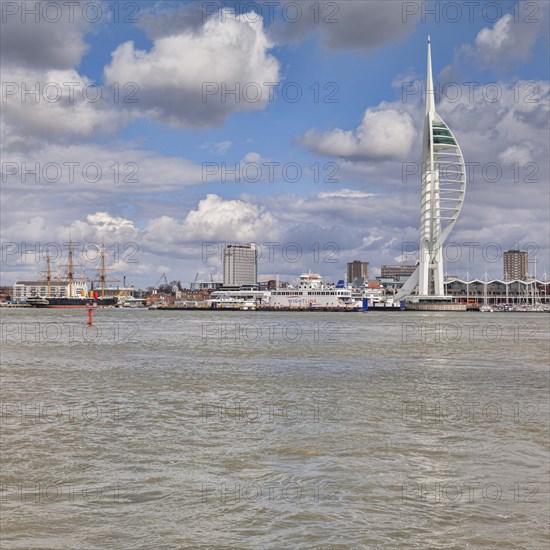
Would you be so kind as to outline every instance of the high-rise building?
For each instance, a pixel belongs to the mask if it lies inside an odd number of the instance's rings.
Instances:
[[[386,278],[393,278],[410,277],[414,273],[416,269],[416,265],[383,265],[381,268],[381,277]]]
[[[503,253],[503,275],[505,280],[509,279],[526,280],[528,273],[528,253],[517,250],[510,250]]]
[[[347,263],[347,279],[350,284],[356,279],[368,279],[368,271],[369,263],[357,260]]]
[[[239,287],[245,285],[257,285],[257,249],[254,244],[242,245],[236,245],[227,245],[224,250],[224,257],[223,261],[224,273],[223,285],[231,287]]]

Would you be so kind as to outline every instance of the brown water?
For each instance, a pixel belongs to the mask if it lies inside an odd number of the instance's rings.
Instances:
[[[2,548],[456,548],[547,548],[549,539],[549,318],[543,314],[318,313],[95,311],[94,328],[85,328],[85,311],[2,310],[1,425],[1,510]]]

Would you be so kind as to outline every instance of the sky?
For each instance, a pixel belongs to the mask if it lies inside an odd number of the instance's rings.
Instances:
[[[111,276],[140,288],[157,285],[165,274],[168,281],[221,281],[223,244],[256,242],[260,250],[258,278],[294,281],[303,271],[319,272],[328,282],[343,278],[348,260],[368,261],[372,278],[383,264],[415,263],[419,237],[421,152],[428,34],[431,39],[438,112],[451,128],[463,150],[469,176],[463,210],[443,250],[447,275],[502,278],[502,252],[511,248],[528,251],[530,273],[549,274],[549,2],[309,1],[206,2],[2,1],[1,101],[2,285],[39,276],[49,254],[54,271],[63,272],[69,238],[74,242],[78,273],[94,274],[103,241]]]

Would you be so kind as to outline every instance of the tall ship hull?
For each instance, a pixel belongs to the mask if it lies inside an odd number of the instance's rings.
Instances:
[[[113,307],[118,306],[118,300],[116,297],[92,298],[76,297],[72,298],[68,297],[47,297],[43,298],[28,298],[27,303],[33,307],[40,308],[85,308],[91,305],[95,307]]]

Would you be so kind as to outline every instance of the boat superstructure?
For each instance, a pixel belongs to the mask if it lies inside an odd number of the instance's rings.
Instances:
[[[300,275],[298,286],[276,289],[271,291],[270,303],[270,307],[293,308],[347,308],[360,307],[360,302],[354,299],[350,288],[340,288],[333,285],[325,285],[322,281],[322,277],[317,274],[308,273]]]

